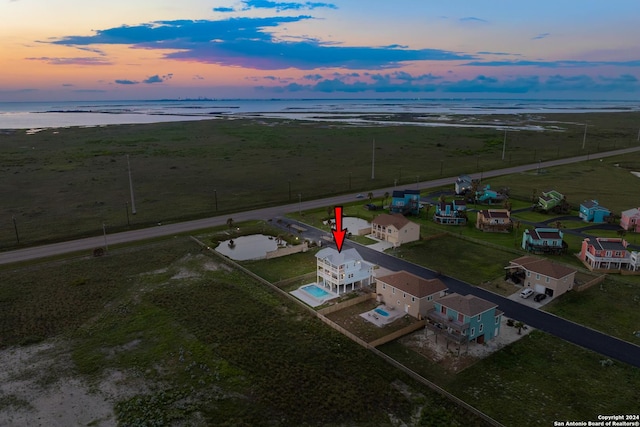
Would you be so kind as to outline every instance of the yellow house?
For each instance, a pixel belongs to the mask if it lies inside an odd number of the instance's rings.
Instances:
[[[373,237],[393,244],[394,247],[409,242],[419,240],[420,236],[420,225],[410,221],[401,214],[381,214],[372,221],[371,232]]]

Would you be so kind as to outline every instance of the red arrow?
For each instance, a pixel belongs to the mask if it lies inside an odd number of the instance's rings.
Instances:
[[[342,229],[343,210],[343,206],[337,206],[334,208],[335,212],[335,226],[336,224],[335,230],[332,230],[333,235],[337,248],[338,252],[341,252],[342,247],[346,233],[346,230]]]

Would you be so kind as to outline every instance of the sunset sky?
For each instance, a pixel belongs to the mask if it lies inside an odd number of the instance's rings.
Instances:
[[[0,101],[31,101],[193,98],[461,98],[640,99],[640,3],[635,0],[540,0],[533,2],[497,0],[336,0],[331,2],[250,0],[155,0],[151,2],[132,0],[0,0]]]

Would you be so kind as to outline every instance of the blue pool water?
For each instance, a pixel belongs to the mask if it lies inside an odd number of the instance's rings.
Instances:
[[[326,297],[331,295],[330,294],[321,288],[317,286],[312,284],[304,287],[301,289],[307,292],[316,298],[317,298],[321,299]]]
[[[375,312],[383,316],[389,316],[389,312],[388,314],[385,310],[378,308],[377,308],[373,310],[375,311]]]

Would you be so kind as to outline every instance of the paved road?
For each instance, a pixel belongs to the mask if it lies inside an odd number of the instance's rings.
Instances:
[[[106,235],[106,243],[104,236],[100,236],[4,252],[0,253],[0,264],[6,264],[76,252],[86,252],[91,251],[95,248],[124,243],[178,234],[206,228],[224,225],[230,216],[237,222],[259,219],[268,219],[299,210],[305,210],[338,205],[354,201],[353,195],[343,195],[324,199],[305,201],[282,206],[228,214],[221,216],[172,224],[168,224],[155,227]],[[606,152],[541,162],[472,174],[472,178],[486,178],[527,171],[545,167],[549,167],[640,151],[640,146]],[[447,177],[440,179],[418,183],[417,188],[430,188],[451,185],[457,177]],[[391,193],[395,188],[388,187],[373,191],[377,198],[386,192]]]
[[[462,295],[472,294],[479,297],[497,304],[499,309],[504,312],[506,316],[520,321],[535,328],[546,332],[577,345],[634,366],[640,367],[640,347],[628,342],[624,341],[537,309],[530,307],[454,278],[440,275],[432,270],[369,248],[351,241],[345,241],[343,249],[352,247],[357,249],[364,259],[392,271],[399,271],[404,270],[421,277],[429,279],[438,277],[445,283],[450,292],[455,292]],[[282,220],[305,227],[307,231],[303,233],[305,238],[317,240],[329,234],[323,231],[292,220]]]

